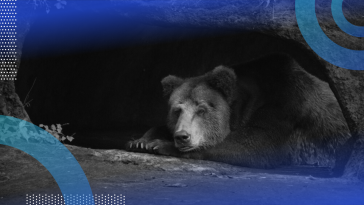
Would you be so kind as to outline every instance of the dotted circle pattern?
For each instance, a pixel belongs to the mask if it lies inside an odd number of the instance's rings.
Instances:
[[[68,202],[67,205],[74,205],[91,204],[91,200],[95,199],[94,200],[94,204],[97,205],[125,205],[125,196],[121,195],[111,194],[95,194],[93,198],[91,195],[65,194],[66,195],[56,194],[55,195],[51,194],[50,195],[44,194],[45,195],[40,194],[36,195],[37,194],[26,194],[26,205],[65,205],[65,198]]]
[[[17,41],[16,36],[17,35],[16,28],[17,28],[16,23],[17,19],[16,18],[16,13],[17,15],[16,8],[17,8],[16,3],[17,0],[0,0],[0,80],[16,80],[17,67],[16,62],[16,53],[17,55],[16,48],[17,48],[16,41]]]

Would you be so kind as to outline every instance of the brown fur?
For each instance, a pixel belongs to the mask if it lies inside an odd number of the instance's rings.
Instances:
[[[142,138],[128,143],[126,147],[130,150],[156,153],[181,157],[210,160],[251,167],[268,168],[284,165],[312,164],[333,167],[335,163],[335,152],[349,137],[348,128],[337,101],[327,83],[322,81],[306,72],[290,56],[278,54],[270,56],[230,68],[220,66],[202,76],[184,79],[173,76],[168,76],[162,80],[165,95],[169,100],[169,112],[167,122],[167,127],[154,128],[146,133]]]

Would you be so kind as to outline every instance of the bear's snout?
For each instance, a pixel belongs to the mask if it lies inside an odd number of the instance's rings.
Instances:
[[[180,130],[182,131],[175,132],[174,135],[174,139],[176,143],[177,144],[181,145],[185,145],[189,143],[191,139],[191,135],[186,131],[184,130]]]

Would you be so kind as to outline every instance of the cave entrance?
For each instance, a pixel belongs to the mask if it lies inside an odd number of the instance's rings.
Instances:
[[[308,68],[320,66],[305,50],[293,42],[258,33],[238,31],[225,31],[202,28],[175,27],[149,24],[137,20],[133,21],[111,14],[84,13],[76,18],[61,18],[56,14],[49,14],[45,19],[42,15],[37,19],[31,28],[25,40],[21,62],[16,83],[16,90],[34,124],[38,125],[67,124],[62,131],[69,136],[76,132],[74,141],[70,144],[95,148],[123,148],[125,142],[131,138],[138,138],[150,127],[164,124],[167,111],[166,101],[163,97],[160,81],[164,77],[170,74],[185,77],[200,75],[219,65],[231,65],[244,62],[269,53],[280,52],[290,53]]]

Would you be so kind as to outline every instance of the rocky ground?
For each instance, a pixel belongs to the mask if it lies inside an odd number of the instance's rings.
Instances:
[[[125,196],[127,205],[138,204],[158,205],[163,204],[207,204],[211,205],[238,204],[364,204],[364,186],[362,182],[330,177],[330,170],[326,168],[302,167],[284,167],[273,170],[261,170],[232,166],[226,164],[204,161],[192,160],[138,153],[132,153],[117,149],[95,149],[79,147],[72,145],[66,145],[81,165],[87,177],[94,194],[121,194]],[[0,145],[0,205],[6,205],[25,204],[26,194],[62,194],[51,174],[37,161],[29,155],[11,147]]]

